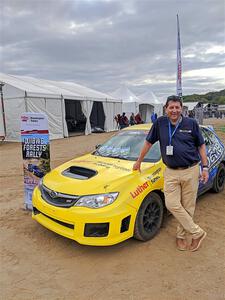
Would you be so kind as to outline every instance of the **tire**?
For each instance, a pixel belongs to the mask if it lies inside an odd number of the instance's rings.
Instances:
[[[222,190],[223,192],[225,181],[225,168],[224,164],[221,163],[218,168],[217,173],[214,179],[213,184],[212,190],[217,193],[221,192]]]
[[[153,238],[158,232],[162,224],[163,220],[163,216],[164,208],[163,203],[161,197],[157,194],[153,192],[152,192],[144,199],[138,211],[135,223],[134,232],[134,238],[138,240],[145,241],[147,241]]]

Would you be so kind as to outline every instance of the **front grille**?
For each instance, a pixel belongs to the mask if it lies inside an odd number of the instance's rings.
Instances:
[[[60,193],[50,189],[43,185],[42,185],[40,189],[42,198],[48,203],[55,206],[61,207],[68,208],[72,206],[76,203],[79,198],[79,196],[75,196],[73,195]]]
[[[71,229],[74,229],[74,225],[72,224],[66,223],[51,217],[39,211],[37,208],[33,207],[33,211],[34,215],[41,214],[55,222],[63,226],[67,227]]]

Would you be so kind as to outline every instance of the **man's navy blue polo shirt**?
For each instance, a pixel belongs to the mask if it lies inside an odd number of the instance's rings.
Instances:
[[[173,135],[171,144],[173,147],[173,155],[166,155],[166,148],[169,144],[169,119],[164,116],[159,118],[158,118],[151,128],[146,138],[147,141],[152,144],[159,140],[162,158],[163,161],[168,167],[173,168],[186,167],[190,166],[195,163],[199,162],[200,158],[198,150],[198,147],[205,143],[201,133],[199,126],[195,119],[190,118],[182,116],[182,119],[174,135]],[[175,128],[175,126],[171,124],[172,133]]]

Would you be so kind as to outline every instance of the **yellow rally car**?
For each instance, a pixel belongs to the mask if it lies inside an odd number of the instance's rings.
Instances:
[[[155,236],[159,230],[163,220],[164,205],[163,186],[163,174],[165,166],[162,162],[159,143],[155,143],[146,156],[142,166],[142,172],[132,171],[133,164],[136,160],[149,130],[150,124],[132,126],[124,129],[96,149],[93,153],[74,159],[60,166],[47,174],[35,189],[33,195],[33,210],[32,217],[41,224],[51,230],[66,237],[73,239],[82,244],[103,246],[116,244],[131,237],[144,241],[148,240]],[[204,126],[200,126],[206,144],[209,169],[209,181],[205,184],[199,183],[199,195],[210,189],[218,193],[224,189],[225,181],[225,148],[213,130]]]
[[[59,234],[74,240],[82,244],[104,246],[118,243],[132,237],[145,241],[156,235],[162,223],[164,207],[163,188],[163,177],[164,165],[161,159],[159,144],[155,144],[146,156],[142,166],[142,173],[132,170],[133,165],[137,158],[150,128],[149,124],[128,127],[112,137],[102,145],[98,146],[94,152],[72,160],[58,167],[47,174],[35,189],[33,195],[33,210],[32,217],[42,225]]]

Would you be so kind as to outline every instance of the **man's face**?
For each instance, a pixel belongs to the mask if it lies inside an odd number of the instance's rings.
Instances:
[[[182,107],[180,103],[181,102],[175,101],[169,101],[168,105],[166,109],[166,113],[168,117],[172,122],[176,122],[180,117],[182,112]]]

